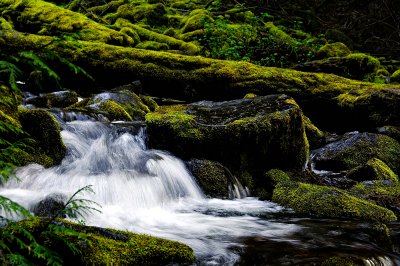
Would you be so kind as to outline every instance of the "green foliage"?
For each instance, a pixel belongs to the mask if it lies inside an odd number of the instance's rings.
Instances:
[[[61,243],[65,245],[74,255],[81,253],[79,249],[70,239],[72,237],[82,241],[86,241],[85,235],[72,229],[65,227],[63,224],[57,223],[57,218],[64,216],[74,219],[84,219],[84,215],[86,215],[93,211],[100,211],[92,205],[100,205],[90,200],[76,197],[81,193],[86,192],[94,193],[91,186],[85,186],[74,193],[65,204],[63,209],[60,210],[38,229],[27,229],[19,224],[0,215],[1,221],[5,221],[7,226],[0,231],[0,262],[5,265],[33,265],[42,264],[58,266],[64,264],[61,255],[46,246],[46,242],[40,243],[34,235],[40,236],[40,238],[46,238],[47,241]],[[18,204],[4,197],[0,197],[0,209],[8,216],[16,214],[25,217],[32,218],[31,214],[24,208]]]
[[[220,59],[249,61],[256,64],[266,66],[275,66],[284,67],[303,62],[313,59],[320,46],[316,39],[310,38],[304,32],[305,38],[298,38],[292,37],[284,32],[281,28],[275,26],[271,23],[264,23],[263,19],[269,15],[262,14],[259,16],[252,15],[249,19],[249,24],[233,24],[223,18],[216,19],[214,22],[208,21],[204,21],[204,36],[198,39],[203,46],[205,56]]]
[[[28,85],[41,89],[42,85],[47,82],[52,84],[57,88],[61,89],[61,85],[60,82],[61,78],[55,70],[55,67],[64,66],[68,71],[73,73],[76,75],[82,75],[92,80],[94,79],[84,70],[80,67],[74,64],[65,58],[52,51],[44,49],[40,52],[28,51],[23,51],[12,54],[8,54],[0,52],[0,76],[0,80],[4,80],[7,85],[11,87],[14,91],[18,91],[18,81],[25,83],[28,82]]]

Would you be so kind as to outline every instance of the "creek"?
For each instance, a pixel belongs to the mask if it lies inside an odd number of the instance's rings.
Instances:
[[[112,228],[157,236],[186,243],[195,251],[198,265],[317,265],[332,256],[351,257],[366,265],[400,265],[399,247],[393,244],[382,246],[382,242],[371,229],[371,224],[353,221],[313,219],[296,216],[293,212],[274,203],[247,196],[238,184],[232,191],[233,199],[212,199],[205,196],[187,169],[183,161],[164,151],[154,150],[146,148],[146,131],[141,127],[111,125],[99,122],[84,116],[79,116],[78,120],[66,122],[58,116],[62,129],[62,138],[69,151],[60,165],[46,169],[39,165],[33,164],[17,169],[18,182],[12,180],[0,187],[0,194],[13,200],[32,210],[36,204],[47,196],[57,194],[69,196],[82,187],[91,184],[95,193],[84,195],[102,206],[101,213],[94,212],[86,217],[86,225]],[[398,238],[399,224],[390,224],[391,228]]]

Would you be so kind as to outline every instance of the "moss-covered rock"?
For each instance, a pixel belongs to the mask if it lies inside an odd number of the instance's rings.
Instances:
[[[148,106],[144,104],[142,100],[139,96],[132,92],[127,90],[121,90],[123,91],[110,92],[106,92],[98,94],[94,96],[89,100],[87,102],[85,106],[70,106],[70,108],[79,108],[80,110],[84,110],[97,113],[96,112],[105,114],[110,120],[121,120],[128,121],[139,120],[143,120],[146,113],[151,112]]]
[[[275,186],[279,183],[282,182],[286,182],[290,181],[290,179],[289,175],[285,172],[279,169],[271,169],[265,173],[265,177],[272,182],[273,186]]]
[[[304,71],[317,72],[331,73],[350,78],[358,79],[360,80],[365,79],[368,75],[375,74],[379,68],[380,64],[379,60],[371,56],[365,54],[359,53],[354,53],[341,57],[332,57],[325,59],[318,60],[307,62],[301,65],[296,66],[296,69]]]
[[[61,138],[59,125],[55,118],[48,112],[44,110],[21,110],[19,113],[19,119],[23,130],[27,132],[31,138],[35,140],[37,144],[37,149],[34,149],[33,156],[40,155],[31,162],[38,162],[43,164],[41,157],[40,159],[41,154],[48,156],[52,161],[45,160],[44,166],[48,166],[60,163],[64,157],[66,152],[66,148]]]
[[[38,218],[21,221],[18,226],[21,226],[33,234],[38,242],[59,253],[65,265],[170,265],[174,264],[187,265],[194,263],[195,257],[191,248],[184,244],[177,242],[150,236],[131,233],[124,231],[85,226],[76,224],[62,220],[57,220],[57,226],[61,226],[74,230],[80,234],[72,234],[67,235],[62,232],[54,232],[58,237],[48,237],[50,234],[40,234],[47,231],[45,226],[48,219],[39,219]],[[67,239],[76,246],[80,253],[73,253],[60,238]],[[9,229],[4,227],[2,230],[13,230],[13,226]]]
[[[316,127],[312,122],[307,116],[304,116],[303,118],[304,120],[306,135],[310,145],[311,150],[312,149],[314,149],[321,146],[321,145],[325,143],[325,133]]]
[[[210,15],[210,14],[207,10],[201,9],[196,9],[191,12],[185,20],[184,25],[181,30],[183,34],[184,33],[190,32],[204,28],[204,23],[209,23],[214,21],[214,20]]]
[[[389,209],[393,211],[399,218],[400,216],[400,183],[391,181],[383,180],[378,180],[374,181],[365,181],[358,184],[353,187],[349,192],[349,193],[360,198],[369,200],[379,205]]]
[[[369,133],[355,133],[345,135],[342,139],[329,144],[313,152],[312,160],[316,169],[336,171],[349,170],[367,163],[371,159],[376,158],[381,160],[389,166],[396,174],[400,174],[400,167],[399,163],[400,159],[400,144],[395,140],[385,135]]]
[[[51,108],[52,107],[64,108],[69,106],[78,102],[78,95],[76,92],[72,91],[58,91],[56,92],[48,93],[38,96],[31,97],[26,99],[25,102],[27,104],[32,104],[37,107]]]
[[[208,160],[192,159],[187,163],[189,171],[190,171],[205,194],[213,198],[229,198],[229,187],[233,185],[233,179],[232,175],[227,168],[220,163]]]
[[[398,126],[384,126],[377,129],[377,130],[379,134],[383,134],[388,136],[396,140],[400,143],[400,127]]]
[[[400,69],[396,71],[390,76],[390,81],[394,83],[400,83]]]
[[[352,196],[343,190],[334,187],[322,186],[296,182],[280,182],[274,190],[272,200],[277,203],[292,209],[300,214],[312,215],[318,217],[343,218],[353,218],[365,220],[388,222],[394,221],[397,219],[393,212],[385,208],[379,206],[371,202]]]
[[[159,51],[160,50],[169,50],[169,46],[165,43],[161,43],[153,41],[145,41],[140,43],[135,47],[137,48],[151,50]]]
[[[351,179],[359,181],[370,180],[388,180],[396,182],[398,181],[398,176],[381,160],[376,158],[372,158],[365,164],[355,168],[350,171],[346,176]]]
[[[344,57],[350,55],[351,53],[350,49],[344,44],[340,42],[337,42],[333,43],[329,43],[321,47],[318,51],[316,56],[319,60],[320,59],[332,57]]]
[[[263,186],[263,176],[266,170],[273,168],[288,169],[302,169],[308,157],[308,144],[305,134],[302,113],[297,104],[290,98],[284,95],[267,96],[223,102],[199,102],[188,105],[161,106],[153,113],[147,113],[146,118],[150,146],[155,148],[168,150],[183,158],[204,158],[220,162],[232,170],[234,175],[240,178],[244,172],[250,173],[259,185]]]
[[[335,256],[325,260],[326,261],[323,261],[321,265],[324,266],[355,266],[360,264],[355,263],[352,258],[344,257],[339,257]]]

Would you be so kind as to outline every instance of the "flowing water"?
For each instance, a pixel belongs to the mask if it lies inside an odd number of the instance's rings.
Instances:
[[[145,131],[141,129],[133,135],[127,127],[112,126],[89,120],[83,116],[79,116],[79,121],[61,122],[63,128],[62,137],[68,149],[67,155],[60,165],[47,169],[34,164],[20,168],[17,172],[20,182],[11,181],[0,188],[0,194],[8,197],[31,209],[47,196],[56,193],[71,196],[77,189],[91,184],[95,193],[84,195],[102,206],[101,213],[94,213],[86,217],[86,224],[148,234],[186,243],[193,248],[200,265],[292,265],[301,262],[314,263],[322,258],[338,255],[361,257],[365,263],[372,261],[369,265],[395,265],[400,262],[398,255],[369,242],[370,238],[350,237],[346,236],[361,226],[357,224],[342,226],[340,221],[326,221],[294,218],[290,218],[291,212],[276,204],[244,196],[248,193],[238,183],[231,191],[232,195],[236,195],[237,199],[227,200],[206,198],[181,160],[165,152],[147,149],[145,143]],[[320,248],[325,246],[331,248],[322,255]]]

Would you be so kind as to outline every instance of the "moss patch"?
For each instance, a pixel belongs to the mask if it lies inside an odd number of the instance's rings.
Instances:
[[[337,188],[324,186],[313,185],[304,183],[286,182],[280,182],[276,187],[274,191],[272,200],[277,203],[290,208],[301,214],[312,215],[318,217],[345,218],[355,218],[364,220],[388,222],[393,221],[397,219],[393,212],[385,208],[379,206],[371,202],[354,197],[342,190]]]
[[[352,53],[351,52],[349,48],[344,44],[340,42],[335,42],[337,43],[329,43],[323,46],[318,50],[317,54],[317,58],[323,59],[321,58],[338,57],[342,57],[347,56]]]
[[[398,181],[398,177],[384,162],[376,158],[371,159],[365,164],[356,168],[351,170],[347,175],[347,177],[357,181],[368,180],[388,180],[396,182]]]
[[[48,112],[44,110],[21,110],[19,113],[19,117],[23,130],[27,132],[37,143],[39,149],[36,153],[42,153],[48,156],[53,160],[53,164],[59,164],[63,158],[66,152],[66,148],[61,138],[59,124],[52,115]]]
[[[94,227],[84,226],[61,220],[57,220],[57,225],[72,229],[80,233],[79,237],[66,235],[61,232],[54,233],[60,237],[66,238],[77,246],[82,254],[73,254],[65,244],[61,241],[57,241],[57,238],[52,238],[46,237],[46,234],[38,234],[43,230],[43,226],[47,220],[35,218],[36,219],[24,220],[18,224],[25,228],[33,234],[41,244],[47,246],[60,254],[65,264],[72,265],[153,265],[188,264],[194,263],[195,259],[192,248],[177,242],[150,236],[131,233],[124,231]],[[7,228],[2,230],[8,230]]]

